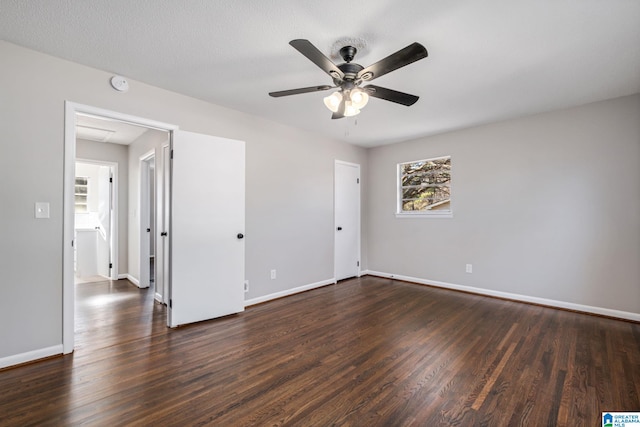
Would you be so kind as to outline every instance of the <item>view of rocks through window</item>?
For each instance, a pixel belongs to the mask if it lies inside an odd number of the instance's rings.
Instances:
[[[403,212],[437,210],[450,210],[451,156],[438,158],[400,164],[402,195],[402,199],[401,204]]]

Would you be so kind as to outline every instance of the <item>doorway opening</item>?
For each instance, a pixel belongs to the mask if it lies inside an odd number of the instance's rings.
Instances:
[[[88,283],[107,280],[117,280],[118,265],[114,265],[118,257],[118,233],[113,231],[118,229],[117,204],[117,183],[118,167],[117,163],[94,160],[84,160],[78,159],[75,166],[74,201],[74,217],[75,221],[74,236],[75,243],[74,262],[75,283]]]
[[[139,287],[150,287],[152,277],[150,259],[154,255],[154,282],[163,276],[163,285],[142,292],[153,297],[161,291],[157,298],[169,303],[161,311],[168,327],[175,327],[244,311],[244,257],[245,145],[240,141],[183,131],[174,126],[68,102],[66,106],[65,129],[65,171],[63,231],[65,243],[63,249],[63,353],[71,353],[74,347],[74,321],[75,299],[73,273],[75,171],[76,151],[80,146],[76,139],[78,118],[82,116],[145,128],[146,132],[127,147],[128,191],[127,211],[123,216],[128,219],[127,257],[118,274],[118,278],[126,278]],[[168,161],[170,165],[169,172],[160,175],[160,171]],[[167,205],[170,212],[169,219],[157,217],[167,211]],[[170,184],[164,192],[167,175]],[[168,254],[170,262],[162,263]],[[160,247],[164,253],[159,256]]]
[[[115,142],[113,138],[117,131],[111,128],[121,124],[124,128],[143,130],[135,139],[138,143],[127,150],[147,151],[156,145],[159,154],[163,146],[168,144],[172,133],[177,126],[70,102],[65,102],[64,210],[63,225],[64,240],[63,255],[63,353],[68,354],[74,350],[75,313],[76,243],[81,243],[76,234],[76,160],[96,159],[100,162],[99,156],[112,151],[106,147],[112,144],[99,144]],[[128,183],[121,182],[122,188],[128,189],[128,199],[125,199],[125,214],[120,216],[125,222],[120,221],[118,226],[112,221],[119,216],[112,212],[111,219],[102,224],[109,223],[111,238],[110,262],[111,272],[106,275],[113,280],[126,278],[136,285],[140,286],[141,269],[138,260],[142,242],[138,238],[138,231],[143,223],[138,202],[140,186],[135,183],[142,178],[137,167],[131,168],[130,153],[126,158],[127,167],[120,167],[120,172],[128,171]],[[113,203],[112,210],[117,209],[117,200],[114,196],[117,192],[112,190],[111,195]],[[163,140],[157,139],[152,141],[150,135],[155,134],[164,135]],[[117,166],[111,171],[113,180],[117,182]],[[78,203],[90,203],[79,196]],[[150,252],[150,242],[145,245],[147,254]],[[99,143],[92,148],[86,141]],[[94,156],[86,156],[88,149]],[[122,236],[122,229],[130,231]],[[112,238],[120,234],[122,239]],[[118,252],[118,247],[127,248]],[[146,268],[148,277],[151,268]],[[83,152],[77,157],[80,148]],[[148,223],[148,215],[144,223]]]

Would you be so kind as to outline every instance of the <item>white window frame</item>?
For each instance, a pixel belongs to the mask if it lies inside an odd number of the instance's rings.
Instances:
[[[452,155],[446,155],[442,156],[434,157],[426,159],[403,162],[397,164],[396,179],[397,188],[396,203],[396,218],[453,218],[453,212],[452,208],[445,210],[435,210],[413,211],[402,211],[402,204],[403,195],[402,182],[402,166],[407,164],[437,160],[447,158],[451,159]],[[451,193],[452,184],[450,182],[449,187]],[[453,166],[450,174],[453,176]],[[450,207],[452,203],[450,200]]]

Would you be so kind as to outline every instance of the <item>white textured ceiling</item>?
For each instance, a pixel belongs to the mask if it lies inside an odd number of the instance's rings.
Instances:
[[[111,120],[78,114],[76,117],[76,138],[100,142],[114,143],[124,145],[128,145],[144,134],[149,128],[144,127],[122,122],[121,121]]]
[[[180,0],[0,0],[0,37],[6,41],[245,112],[363,146],[374,146],[539,112],[547,111],[640,92],[640,0],[370,0],[366,2],[298,0]],[[353,61],[367,66],[417,40],[428,49],[430,57],[376,79],[374,84],[421,96],[412,108],[373,98],[358,117],[332,120],[322,101],[326,91],[272,99],[267,92],[332,83],[329,77],[287,43],[294,38],[308,39],[328,56],[336,40],[343,37],[365,38],[369,50]]]

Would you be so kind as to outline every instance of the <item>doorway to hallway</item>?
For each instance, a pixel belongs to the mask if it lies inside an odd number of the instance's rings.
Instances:
[[[113,266],[113,261],[116,256],[118,243],[117,223],[118,225],[117,211],[114,206],[117,195],[117,187],[116,183],[118,167],[117,163],[92,160],[80,160],[76,161],[74,189],[75,215],[74,278],[76,283],[92,282],[111,279],[117,279],[117,274]]]
[[[128,148],[128,246],[127,278],[139,287],[148,281],[151,267],[150,256],[154,256],[154,281],[159,278],[158,271],[162,271],[165,279],[163,298],[168,298],[166,321],[170,327],[211,319],[244,310],[244,236],[245,142],[178,130],[176,126],[93,107],[65,102],[65,156],[63,276],[63,353],[71,353],[74,347],[74,321],[75,291],[73,282],[74,210],[77,118],[83,116],[146,128],[166,136],[162,141],[141,136]],[[151,233],[150,205],[154,205],[155,217],[153,221],[155,249],[152,253],[150,235],[145,239],[141,238],[142,233]],[[166,181],[168,175],[169,188],[161,203],[143,195],[164,193],[159,187]],[[157,221],[158,212],[167,212],[166,208],[155,208],[157,202],[169,207],[169,221]],[[168,240],[162,257],[158,257],[158,241]],[[159,165],[170,165],[167,172],[159,179]],[[159,265],[168,252],[169,267]],[[148,180],[151,175],[155,187],[150,191]],[[160,222],[169,229],[156,227]],[[154,157],[153,165],[149,160],[152,153]],[[145,253],[143,263],[139,255]]]
[[[108,283],[110,287],[116,286],[118,279],[126,279],[139,286],[139,265],[132,261],[139,257],[140,244],[137,236],[140,225],[140,211],[138,199],[140,172],[129,160],[130,151],[135,142],[145,150],[157,139],[159,148],[169,141],[170,133],[175,126],[87,106],[67,102],[65,116],[65,162],[64,229],[65,243],[63,255],[63,353],[70,353],[74,350],[75,330],[86,327],[75,323],[77,255],[83,260],[82,252],[75,251],[84,236],[93,248],[93,238],[101,238],[100,233],[107,234],[103,224],[110,223],[111,241],[111,260],[106,265],[99,260],[103,251],[97,246],[95,250],[96,260],[95,267],[110,268],[111,272],[99,271],[95,279],[107,277],[103,281],[80,285],[86,290],[86,286]],[[100,214],[89,208],[91,197],[75,197],[84,190],[76,191],[76,161],[98,163],[105,159],[115,160],[116,166],[111,172],[113,186],[111,190],[112,217],[117,223],[99,218]],[[91,279],[94,270],[81,270],[80,276]],[[101,310],[99,302],[104,299],[94,298],[89,306]],[[84,183],[87,192],[95,179],[80,180],[78,184]],[[117,192],[119,178],[121,178],[122,195]],[[83,229],[79,238],[76,229],[76,223]],[[81,218],[76,211],[76,207],[83,211]],[[118,212],[121,207],[122,212],[118,222]],[[87,208],[80,205],[87,204]]]

